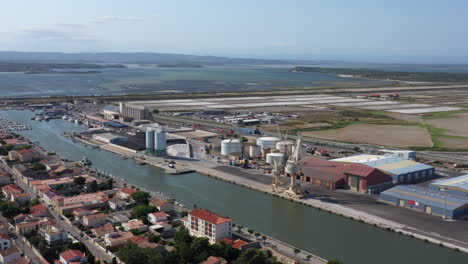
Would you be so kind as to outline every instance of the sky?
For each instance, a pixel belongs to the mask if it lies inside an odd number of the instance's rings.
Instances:
[[[342,60],[346,61],[408,63],[468,63],[468,1],[464,0],[233,0],[85,0],[74,1],[53,0],[0,0],[0,51],[90,52],[150,52],[256,58]]]

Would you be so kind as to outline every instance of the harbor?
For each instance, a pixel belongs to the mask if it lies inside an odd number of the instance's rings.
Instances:
[[[238,223],[244,224],[270,236],[275,237],[295,246],[326,258],[335,258],[342,259],[349,263],[373,263],[377,257],[380,263],[453,263],[466,261],[467,255],[411,238],[397,233],[388,231],[303,205],[209,177],[196,173],[191,173],[174,176],[169,176],[160,169],[150,166],[136,166],[134,161],[130,159],[125,160],[114,154],[89,147],[62,136],[62,132],[83,131],[85,127],[60,120],[52,120],[48,122],[40,122],[30,123],[35,130],[20,132],[34,142],[39,142],[44,148],[52,149],[65,158],[76,160],[80,160],[85,156],[93,161],[93,167],[110,173],[126,180],[131,184],[144,187],[149,190],[163,192],[172,197],[176,197],[182,203],[190,207],[195,204],[199,207],[207,208],[235,218]],[[348,249],[348,245],[355,242],[355,232],[359,232],[359,243],[364,247],[368,248],[372,254],[364,257],[359,252]],[[26,111],[8,111],[9,119],[27,122],[28,118]],[[406,254],[407,250],[411,250],[411,255]],[[379,245],[385,243],[385,248]]]

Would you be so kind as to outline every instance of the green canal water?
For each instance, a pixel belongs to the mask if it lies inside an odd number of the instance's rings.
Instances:
[[[29,111],[0,111],[0,115],[16,121],[22,121],[32,126],[33,130],[20,132],[26,137],[47,149],[52,149],[64,158],[80,160],[85,156],[91,159],[95,168],[104,170],[114,175],[125,179],[130,183],[150,190],[164,192],[187,206],[196,205],[233,218],[235,222],[269,235],[328,259],[339,259],[348,264],[413,264],[468,263],[468,255],[371,226],[285,200],[196,173],[175,176],[166,174],[160,169],[150,166],[137,166],[133,160],[124,160],[109,152],[96,150],[79,143],[75,143],[62,135],[63,132],[80,131],[85,130],[83,126],[61,120],[55,120],[39,122],[29,120],[33,113]]]

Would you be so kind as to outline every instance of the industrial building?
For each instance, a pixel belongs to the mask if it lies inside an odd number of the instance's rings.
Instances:
[[[123,102],[119,103],[119,108],[121,115],[125,118],[131,118],[135,120],[142,120],[149,119],[150,117],[150,113],[147,107],[143,105],[134,104],[128,103],[121,103]]]
[[[334,159],[332,160],[335,161],[350,163],[357,163],[373,167],[386,172],[392,175],[393,181],[395,183],[412,183],[428,179],[434,175],[435,171],[434,167],[406,159],[394,156],[370,155],[359,155],[342,158]]]
[[[428,214],[441,216],[445,218],[465,218],[468,214],[468,196],[463,196],[455,195],[425,187],[410,185],[412,186],[404,185],[400,185],[380,193],[380,199],[385,202],[395,205],[420,211]]]
[[[103,142],[108,143],[112,143],[127,142],[128,140],[128,138],[126,137],[113,134],[109,133],[101,133],[99,134],[93,134],[92,137],[94,139]]]
[[[431,189],[433,189],[450,194],[468,197],[468,174],[461,176],[435,182],[430,185]]]
[[[376,193],[389,188],[392,186],[392,177],[386,173],[372,167],[360,164],[346,163],[327,160],[311,156],[308,156],[300,161],[299,165],[300,173],[300,179],[303,181],[322,186],[332,190],[341,188],[366,193]]]
[[[415,151],[405,150],[396,150],[386,149],[382,149],[378,151],[384,155],[390,156],[394,156],[406,159],[415,159],[416,157],[416,153]]]
[[[108,120],[115,120],[119,119],[120,114],[119,109],[119,107],[114,105],[109,105],[104,107],[103,112],[104,118]]]
[[[167,152],[166,133],[166,129],[161,127],[148,127],[146,131],[146,150],[147,154],[151,154],[157,156],[166,156]]]

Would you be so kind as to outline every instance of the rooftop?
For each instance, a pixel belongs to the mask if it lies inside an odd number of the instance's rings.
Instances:
[[[465,175],[448,179],[434,182],[432,185],[454,189],[464,192],[468,192],[468,174],[466,175]]]
[[[233,220],[232,219],[218,215],[218,214],[201,209],[196,209],[190,212],[189,211],[189,215],[199,218],[205,221],[209,222],[213,224],[221,224],[226,222],[230,222]]]
[[[60,257],[66,260],[67,261],[69,261],[77,257],[82,258],[84,258],[84,253],[78,250],[71,249],[60,253]]]
[[[389,195],[403,198],[403,199],[416,201],[421,202],[428,205],[440,207],[445,207],[448,209],[453,210],[462,206],[468,204],[468,198],[460,196],[448,194],[443,192],[413,185],[400,185],[384,191],[380,195]]]

